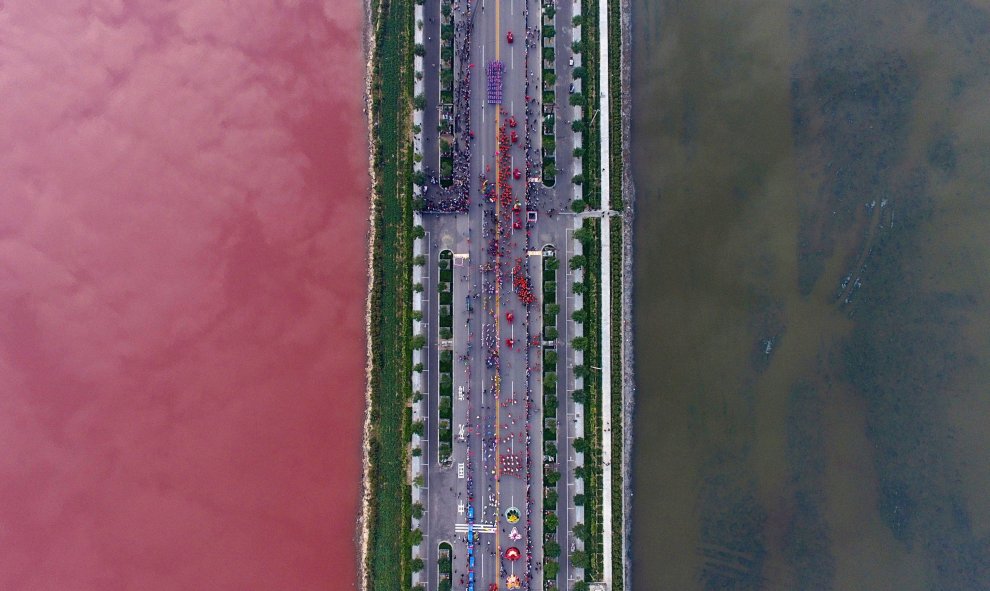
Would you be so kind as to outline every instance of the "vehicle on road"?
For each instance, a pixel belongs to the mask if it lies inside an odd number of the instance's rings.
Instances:
[[[508,120],[508,123],[511,128],[515,128],[517,124],[516,120],[514,116],[510,116]]]
[[[517,143],[518,141],[518,135],[516,131],[512,131],[510,135],[511,142],[513,143]]]
[[[511,44],[513,42],[514,38],[513,33],[510,31],[509,31],[506,36],[507,42]]]
[[[571,57],[569,59],[569,66],[574,66],[574,59],[575,58]]]
[[[513,174],[514,178],[517,179],[517,180],[521,178],[521,171],[517,168],[515,168]]]

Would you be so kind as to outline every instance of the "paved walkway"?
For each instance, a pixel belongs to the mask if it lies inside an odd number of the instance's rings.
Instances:
[[[600,161],[601,165],[601,208],[603,212],[601,226],[601,276],[602,296],[601,300],[602,404],[602,483],[603,581],[608,589],[612,588],[613,575],[612,564],[612,531],[613,527],[612,502],[611,386],[611,298],[610,215],[604,214],[610,210],[610,154],[609,67],[609,41],[608,10],[609,0],[599,0],[599,103],[601,127]]]

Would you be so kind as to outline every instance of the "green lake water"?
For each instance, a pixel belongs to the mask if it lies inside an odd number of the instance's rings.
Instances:
[[[636,591],[725,589],[866,590],[990,590],[990,28],[990,3],[965,1],[633,0],[633,163],[637,194],[635,294],[637,412],[635,421],[633,583]]]

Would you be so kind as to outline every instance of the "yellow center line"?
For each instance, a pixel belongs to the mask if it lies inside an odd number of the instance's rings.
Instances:
[[[495,464],[495,489],[496,515],[495,540],[496,552],[500,553],[499,538],[499,521],[501,517],[501,510],[499,486],[500,482],[500,443],[499,439],[500,423],[500,379],[501,359],[499,359],[494,382],[494,387],[496,402],[496,416],[495,439],[496,443]],[[500,264],[500,251],[496,249],[496,285],[495,289],[496,329],[496,347],[501,348],[500,331],[500,298],[498,277],[501,271]],[[496,159],[496,220],[495,225],[496,239],[498,243],[500,228],[500,205],[501,195],[499,167],[498,157]],[[498,60],[500,55],[500,0],[495,0],[495,59]],[[495,131],[496,145],[499,149],[499,134],[501,105],[499,103],[496,107],[495,122]],[[496,575],[496,589],[500,588],[500,575]]]

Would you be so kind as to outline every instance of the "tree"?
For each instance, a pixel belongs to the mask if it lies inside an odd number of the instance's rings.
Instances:
[[[583,336],[573,338],[571,342],[571,346],[576,350],[582,351],[586,350],[588,343],[587,338]]]
[[[556,271],[559,266],[559,259],[556,257],[552,257],[545,260],[545,267],[547,271]]]
[[[556,173],[556,169],[555,164],[552,160],[548,160],[544,162],[544,177],[551,178],[555,177]]]
[[[426,263],[426,256],[421,254],[416,256],[415,256],[413,260],[413,264],[416,266],[424,266]]]
[[[413,181],[415,185],[422,186],[426,186],[429,180],[428,177],[424,171],[420,170],[413,173]]]
[[[575,494],[573,500],[575,506],[583,506],[585,503],[585,495],[580,493],[579,494]]]
[[[572,26],[577,27],[578,27],[582,26],[583,22],[583,16],[581,15],[575,15],[572,19]]]
[[[577,93],[571,94],[569,98],[569,104],[572,106],[583,106],[585,102],[584,94],[578,92]]]
[[[558,524],[558,519],[555,513],[549,512],[544,518],[544,529],[552,529],[555,531]]]
[[[425,229],[422,225],[417,225],[413,227],[412,234],[413,239],[417,239],[420,238],[425,237]]]
[[[421,488],[423,487],[425,483],[424,477],[421,473],[414,478],[413,482],[417,487]]]
[[[586,466],[579,466],[574,469],[573,474],[575,479],[579,479],[583,480],[586,476]]]
[[[546,316],[554,316],[558,314],[560,309],[559,305],[555,303],[551,303],[549,304],[545,304],[545,308],[544,312]]]
[[[422,283],[417,282],[413,287],[414,292],[418,293],[422,292],[424,288],[422,284]]]
[[[557,352],[549,348],[544,355],[544,364],[549,367],[556,365],[557,361]]]
[[[413,124],[412,129],[414,135],[418,135],[422,130],[421,126],[418,124]]]
[[[581,79],[585,78],[587,74],[587,69],[582,66],[576,66],[572,71],[572,76],[576,79]]]
[[[413,422],[411,427],[412,433],[421,436],[423,435],[425,428],[425,424],[423,420],[418,420]]]
[[[592,231],[587,227],[581,227],[573,232],[573,237],[583,243],[587,243],[591,241],[593,237]]]
[[[421,363],[417,363],[413,366],[413,370],[417,373],[422,373],[424,369],[423,363],[419,362]]]
[[[414,108],[417,110],[424,110],[426,106],[426,97],[422,94],[417,94],[414,99]]]
[[[544,555],[550,558],[556,558],[560,556],[561,549],[559,543],[551,541],[544,544]]]
[[[441,579],[438,585],[438,591],[451,591],[452,587],[452,582],[448,579]]]
[[[585,404],[586,400],[586,392],[582,389],[577,389],[572,392],[571,396],[573,401],[580,404]]]
[[[414,447],[411,453],[413,457],[420,457],[422,454],[422,449],[419,447]]]
[[[417,390],[413,393],[412,399],[414,403],[417,403],[421,401],[423,397],[421,391]]]
[[[578,54],[582,53],[583,47],[583,45],[581,41],[576,41],[572,43],[572,52],[576,54]]]
[[[569,265],[572,270],[576,270],[585,266],[587,261],[585,255],[573,255],[570,260]]]
[[[551,341],[555,340],[558,335],[558,330],[554,327],[548,327],[545,331],[545,336],[546,340]]]
[[[544,88],[548,86],[552,87],[556,81],[556,74],[551,71],[545,71],[543,76]]]
[[[549,25],[544,25],[542,30],[542,34],[544,38],[553,38],[556,33],[554,27]]]
[[[413,529],[410,535],[410,540],[413,546],[419,545],[423,539],[423,532],[418,528]]]
[[[575,147],[572,152],[572,156],[576,158],[583,158],[584,154],[584,149],[581,147]]]
[[[578,378],[586,378],[590,375],[590,371],[587,365],[581,364],[583,365],[578,365],[573,368],[573,375]]]
[[[418,334],[413,336],[410,342],[413,349],[416,350],[421,349],[425,346],[426,342],[426,338],[423,334]]]
[[[585,131],[586,125],[583,119],[576,119],[571,123],[572,131],[579,133]]]
[[[544,390],[548,389],[552,392],[554,390],[557,383],[557,377],[556,373],[552,372],[547,372],[544,377]]]
[[[418,572],[422,570],[425,566],[424,561],[418,557],[411,560],[410,565],[413,572]]]
[[[551,471],[544,476],[544,484],[547,486],[555,486],[559,480],[560,476],[559,472]]]
[[[578,523],[573,527],[572,531],[575,537],[583,541],[587,541],[587,526],[582,523]]]
[[[545,501],[545,505],[551,508],[556,507],[558,500],[558,496],[556,490],[550,490],[546,495]]]
[[[576,437],[578,438],[573,439],[572,445],[575,451],[582,453],[586,452],[588,448],[588,445],[585,439],[581,437]]]
[[[572,177],[572,183],[578,186],[582,185],[584,181],[584,177],[583,174],[577,174]]]
[[[553,47],[544,47],[543,52],[543,57],[545,61],[553,61],[555,55]]]
[[[583,283],[579,282],[573,284],[573,292],[580,295],[586,293],[588,287]]]
[[[546,561],[544,565],[544,580],[552,580],[556,578],[559,572],[559,566],[557,562],[553,561]]]
[[[438,559],[438,569],[442,572],[446,572],[451,570],[451,559],[447,556],[443,556]]]
[[[572,210],[576,213],[582,213],[586,208],[586,202],[582,199],[578,198],[573,201],[571,205]]]
[[[425,46],[422,44],[415,44],[414,50],[414,54],[417,56],[425,56]]]
[[[557,456],[557,449],[555,444],[551,442],[547,442],[545,445],[545,455],[550,456]]]
[[[576,581],[572,587],[571,586],[571,591],[589,591],[589,586],[586,581]]]
[[[571,553],[571,561],[573,565],[582,568],[588,568],[588,557],[584,550],[576,550]]]

